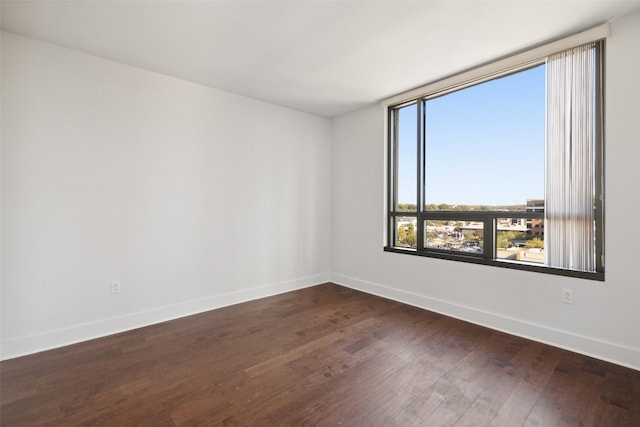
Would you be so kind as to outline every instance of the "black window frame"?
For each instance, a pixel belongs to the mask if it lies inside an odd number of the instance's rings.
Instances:
[[[473,211],[425,210],[425,141],[423,105],[427,100],[501,77],[517,73],[546,62],[546,57],[497,73],[482,77],[394,104],[386,105],[387,135],[387,212],[386,243],[384,250],[388,252],[464,262],[586,279],[604,281],[604,101],[604,40],[599,40],[596,44],[596,112],[595,171],[596,199],[594,203],[596,271],[591,272],[552,267],[542,264],[499,259],[496,254],[497,224],[499,218],[544,219],[544,212],[537,210],[509,211]],[[398,157],[397,152],[397,121],[399,109],[416,103],[417,125],[416,133],[417,167],[416,211],[398,211],[397,188]],[[483,223],[483,249],[481,253],[468,253],[447,249],[425,247],[425,223],[429,220],[478,221]],[[396,219],[401,217],[406,218],[415,218],[416,248],[396,247]]]

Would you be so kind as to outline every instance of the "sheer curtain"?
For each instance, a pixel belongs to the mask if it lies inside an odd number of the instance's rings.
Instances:
[[[546,262],[548,266],[584,271],[596,271],[595,256],[594,202],[595,194],[594,178],[595,136],[595,76],[596,58],[595,43],[590,43],[549,56],[547,62],[547,122],[545,200],[545,246]]]

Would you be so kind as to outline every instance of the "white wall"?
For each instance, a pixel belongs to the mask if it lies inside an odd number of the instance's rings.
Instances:
[[[8,33],[2,33],[2,249],[1,344],[4,359],[258,297],[324,282],[329,279],[330,127],[329,120],[204,87]],[[122,294],[109,295],[110,280],[121,280]]]
[[[333,125],[332,178],[332,237],[331,246],[332,280],[341,284],[437,311],[474,322],[640,369],[640,281],[637,269],[640,252],[640,233],[634,213],[640,210],[640,198],[637,184],[640,180],[637,103],[640,98],[640,57],[635,53],[640,39],[640,14],[615,21],[607,45],[606,116],[606,282],[601,282],[383,252],[384,204],[384,151],[383,110],[377,105],[335,119]],[[560,302],[562,288],[574,289],[575,305],[567,305]]]

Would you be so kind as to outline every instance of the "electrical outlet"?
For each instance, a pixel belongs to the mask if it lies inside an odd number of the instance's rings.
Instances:
[[[568,304],[573,304],[574,302],[573,294],[573,290],[569,289],[562,289],[562,302]]]
[[[121,290],[121,285],[120,281],[111,281],[110,286],[110,293],[113,294],[119,294]]]

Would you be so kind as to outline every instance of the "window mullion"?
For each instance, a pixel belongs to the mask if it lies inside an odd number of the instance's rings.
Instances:
[[[497,225],[496,217],[492,215],[486,215],[483,222],[483,257],[487,259],[496,259],[496,252],[495,248]]]
[[[421,218],[421,214],[424,209],[424,154],[425,156],[424,149],[424,102],[417,102],[417,127],[416,131],[417,153],[417,172],[416,176],[417,182],[416,191],[417,189],[416,220],[416,236],[417,250],[420,251],[424,250],[424,222]]]

